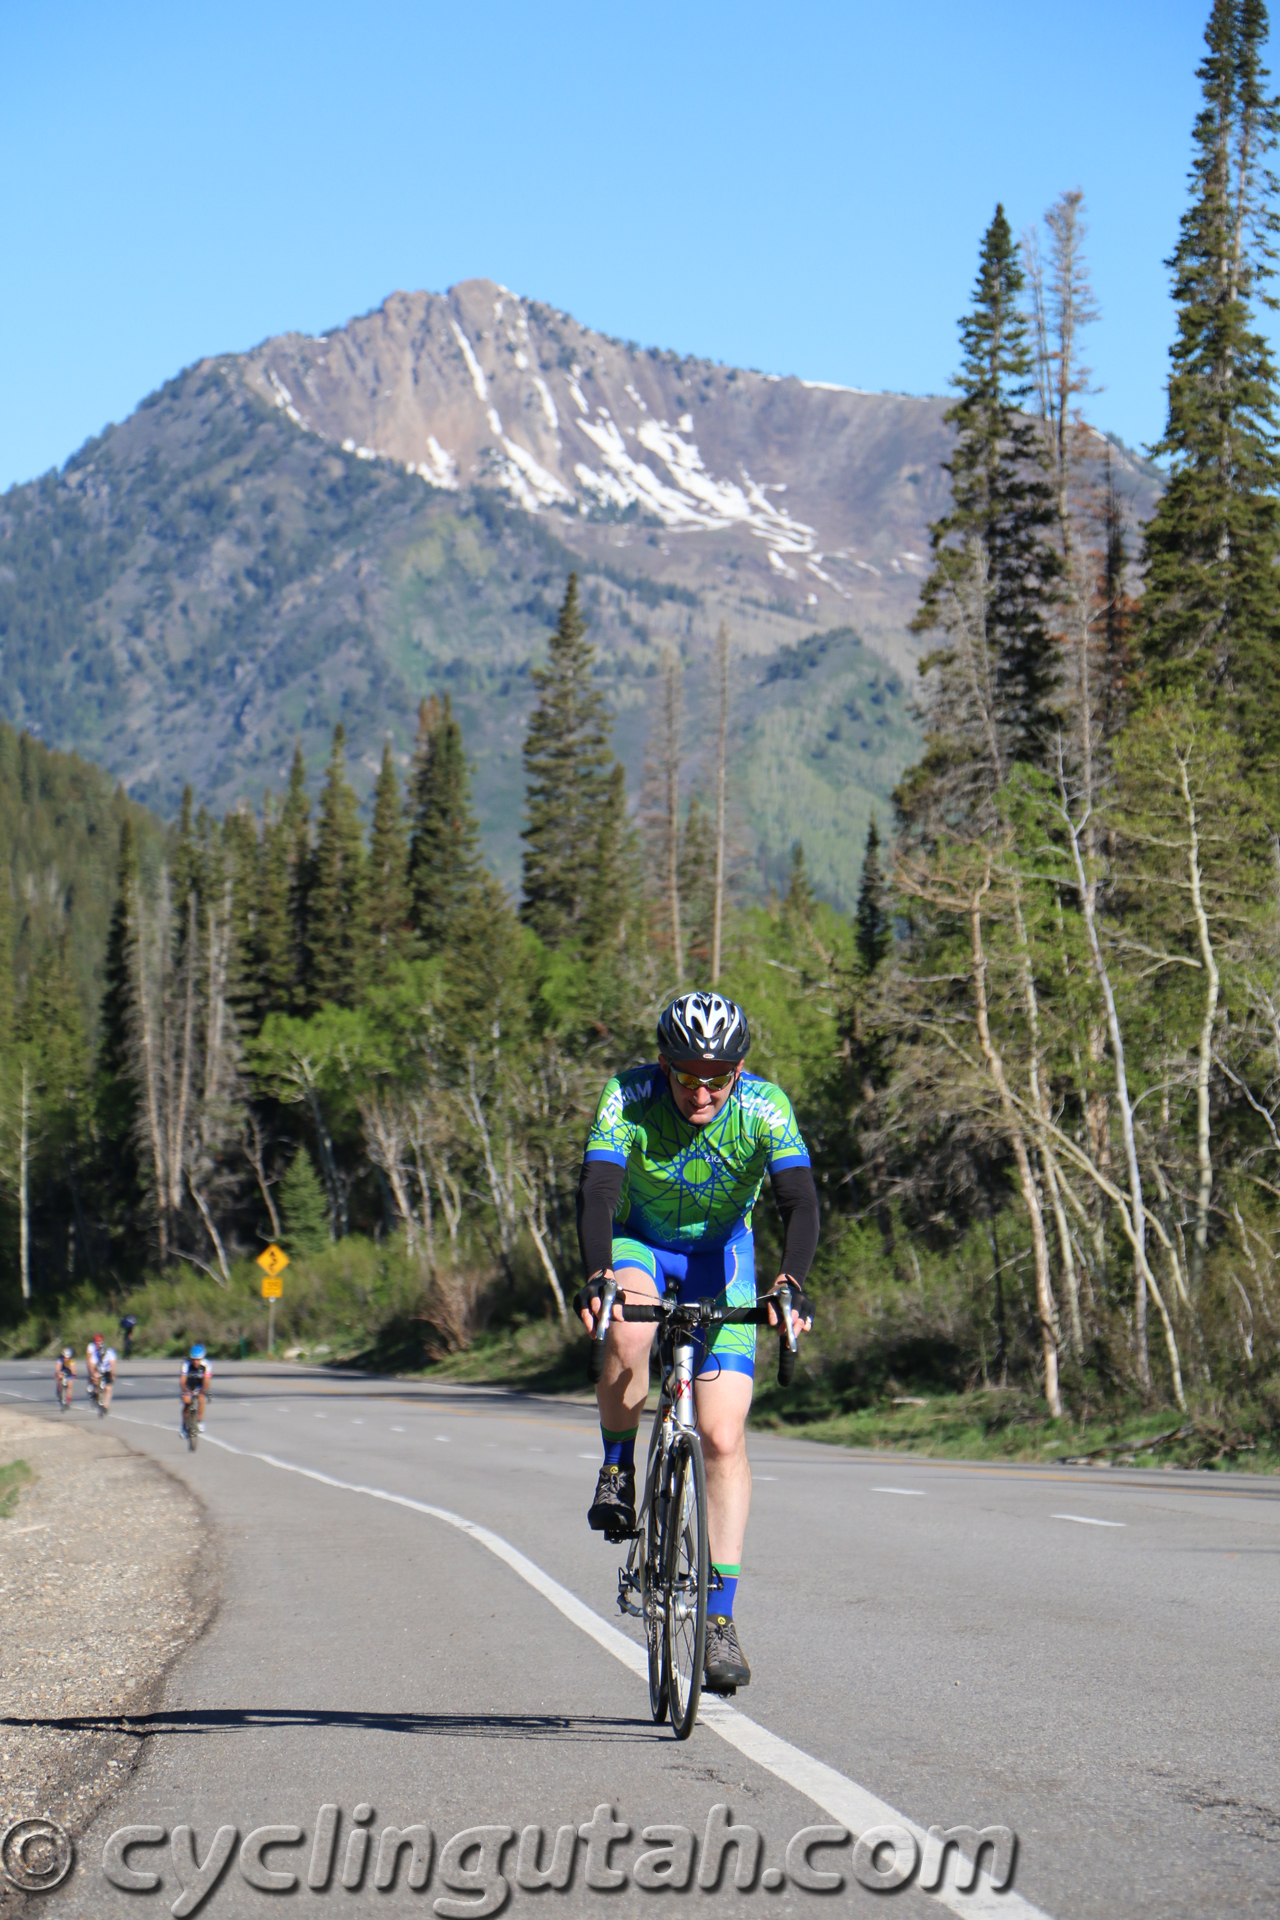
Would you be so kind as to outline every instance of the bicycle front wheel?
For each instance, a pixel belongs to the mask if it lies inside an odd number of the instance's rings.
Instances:
[[[677,1739],[688,1739],[696,1720],[702,1687],[705,1652],[709,1558],[705,1469],[700,1442],[695,1434],[682,1434],[675,1450],[666,1523],[663,1592],[665,1604],[665,1650],[671,1723]]]
[[[665,1612],[662,1573],[661,1493],[660,1480],[661,1454],[657,1442],[657,1422],[651,1446],[647,1472],[643,1536],[640,1546],[642,1573],[641,1603],[644,1615],[648,1663],[649,1690],[652,1718],[659,1725],[667,1718],[668,1694],[665,1654]]]

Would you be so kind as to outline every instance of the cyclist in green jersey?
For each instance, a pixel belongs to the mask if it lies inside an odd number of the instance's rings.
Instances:
[[[750,1305],[756,1297],[752,1211],[767,1172],[785,1224],[783,1271],[778,1277],[793,1287],[793,1330],[808,1331],[813,1312],[802,1291],[818,1240],[818,1203],[809,1158],[789,1100],[783,1090],[744,1070],[751,1035],[743,1010],[718,994],[691,993],[674,1000],[658,1021],[658,1063],[623,1072],[607,1082],[587,1141],[578,1196],[579,1239],[587,1279],[576,1304],[589,1331],[599,1310],[601,1285],[614,1274],[626,1298],[715,1298],[721,1305]],[[709,1603],[705,1683],[712,1692],[734,1689],[751,1679],[732,1620],[752,1486],[744,1436],[753,1388],[755,1328],[733,1324],[716,1329],[695,1365],[695,1402],[707,1476],[709,1538],[714,1584]],[[614,1320],[607,1339],[603,1375],[597,1389],[605,1457],[588,1517],[590,1526],[615,1540],[635,1528],[634,1446],[649,1384],[649,1356],[654,1327]]]

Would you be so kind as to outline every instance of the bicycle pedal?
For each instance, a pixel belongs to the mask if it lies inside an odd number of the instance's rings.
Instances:
[[[708,1681],[704,1681],[704,1691],[715,1696],[728,1698],[736,1695],[738,1689],[736,1685],[713,1685]]]
[[[606,1529],[603,1534],[607,1542],[616,1545],[640,1538],[639,1530],[621,1531]]]

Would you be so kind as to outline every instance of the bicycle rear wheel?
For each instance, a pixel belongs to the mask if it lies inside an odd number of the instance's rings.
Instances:
[[[665,1562],[664,1571],[665,1629],[664,1640],[671,1721],[677,1739],[688,1739],[696,1720],[702,1687],[705,1652],[709,1560],[705,1466],[698,1436],[684,1432],[677,1443],[671,1477],[670,1503],[665,1518]]]

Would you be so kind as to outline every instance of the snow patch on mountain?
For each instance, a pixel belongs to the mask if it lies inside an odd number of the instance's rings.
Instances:
[[[456,321],[451,321],[452,329],[468,367],[476,394],[482,404],[488,404],[488,391],[486,378],[469,340]]]
[[[539,375],[534,375],[533,383],[540,396],[545,414],[552,431],[558,433],[559,427],[558,413],[554,400],[546,383]]]

